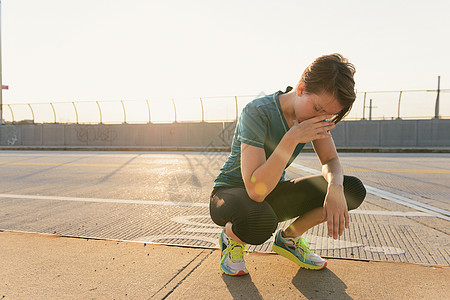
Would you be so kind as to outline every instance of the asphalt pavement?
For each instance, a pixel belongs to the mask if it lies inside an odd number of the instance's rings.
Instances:
[[[112,299],[218,298],[259,299],[285,298],[330,299],[419,299],[443,299],[447,296],[450,258],[449,227],[450,154],[438,153],[423,154],[403,153],[343,153],[341,159],[346,173],[360,177],[369,191],[365,203],[350,215],[350,227],[339,240],[328,239],[323,224],[305,233],[313,250],[329,260],[328,268],[321,271],[304,270],[270,250],[270,240],[265,244],[251,247],[247,258],[250,275],[237,278],[221,274],[218,265],[220,254],[216,244],[221,230],[208,217],[208,202],[213,180],[227,153],[157,152],[112,152],[0,151],[0,241],[2,274],[0,282],[0,299],[98,298]],[[286,174],[290,178],[315,174],[320,168],[317,158],[311,152],[299,156]],[[280,228],[287,225],[289,221],[280,224]]]

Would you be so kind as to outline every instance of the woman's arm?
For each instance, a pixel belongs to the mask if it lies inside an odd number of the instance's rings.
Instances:
[[[280,179],[286,165],[296,146],[294,142],[285,135],[280,142],[270,157],[266,161],[264,149],[243,143],[241,145],[241,168],[243,180],[248,194],[251,199],[257,202],[262,202],[269,193],[273,190]]]
[[[349,219],[347,204],[344,193],[343,182],[344,178],[343,171],[335,146],[333,139],[331,138],[313,141],[313,147],[322,165],[322,174],[328,183],[327,193],[325,198],[324,205],[323,218],[327,220],[328,234],[331,238],[331,236],[335,239],[343,233],[344,227],[348,229]]]
[[[334,127],[334,123],[326,122],[322,122],[331,116],[325,115],[306,120],[300,123],[294,121],[294,124],[284,136],[268,159],[266,161],[264,149],[243,143],[241,143],[241,169],[243,179],[247,192],[251,199],[257,202],[262,202],[265,198],[275,187],[279,181],[284,170],[298,143],[305,143],[317,139],[326,139],[332,137],[328,131]]]

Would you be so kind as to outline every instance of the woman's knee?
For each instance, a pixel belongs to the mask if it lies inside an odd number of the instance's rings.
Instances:
[[[256,205],[246,211],[242,211],[237,212],[236,216],[232,222],[233,224],[233,232],[244,242],[249,244],[258,245],[263,243],[270,238],[277,228],[278,222],[278,218],[268,203],[255,203]]]
[[[357,208],[361,205],[365,198],[366,194],[366,190],[361,180],[356,177],[352,176],[344,176],[344,191],[347,202],[348,207],[349,211]]]

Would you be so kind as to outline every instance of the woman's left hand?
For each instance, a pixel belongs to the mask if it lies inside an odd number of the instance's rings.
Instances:
[[[329,184],[326,197],[324,203],[323,220],[327,220],[328,235],[336,239],[343,234],[344,228],[348,228],[349,224],[349,218],[347,204],[344,193],[342,185]]]

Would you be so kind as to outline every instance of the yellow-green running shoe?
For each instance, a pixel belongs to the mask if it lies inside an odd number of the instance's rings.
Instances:
[[[245,257],[248,251],[246,245],[237,242],[228,237],[223,229],[223,231],[219,239],[221,250],[220,269],[226,274],[234,276],[247,275],[248,271],[245,264]]]
[[[285,257],[299,265],[301,267],[306,269],[317,270],[323,269],[327,266],[327,262],[318,255],[314,253],[310,250],[306,239],[302,238],[283,237],[281,229],[276,235],[274,243],[272,247],[273,251]]]

